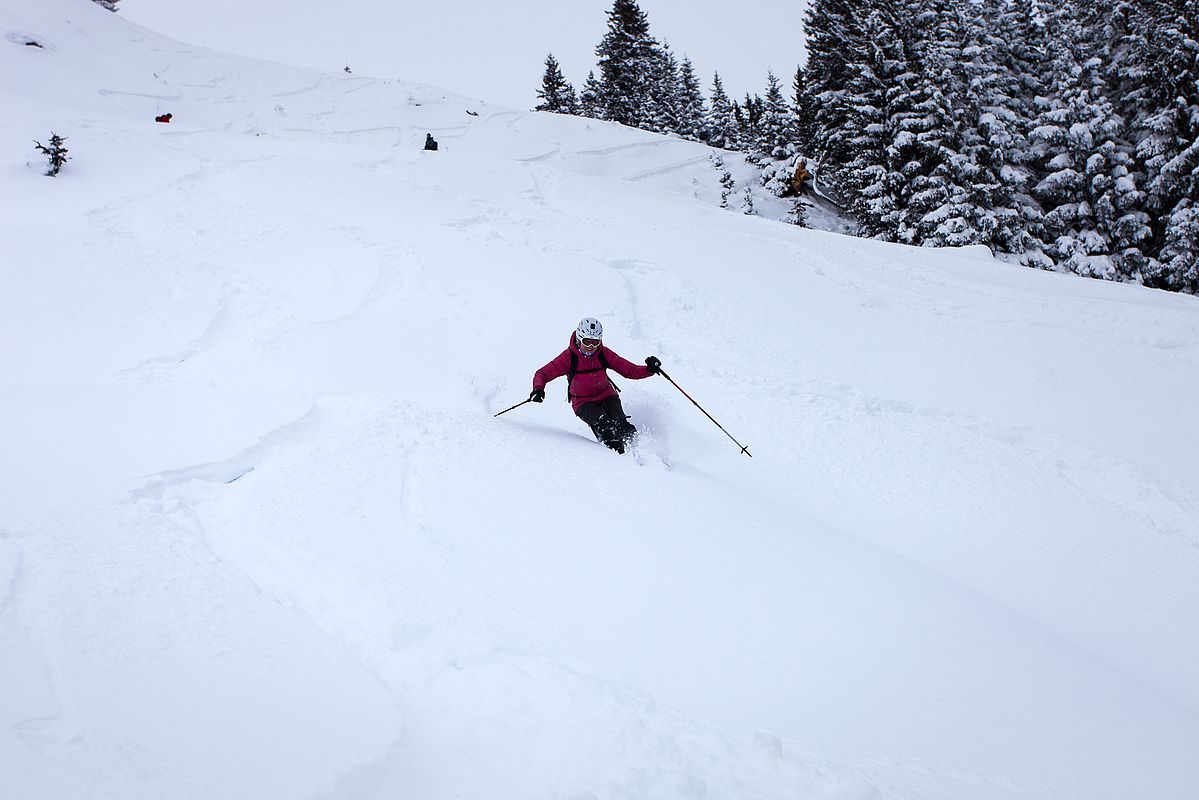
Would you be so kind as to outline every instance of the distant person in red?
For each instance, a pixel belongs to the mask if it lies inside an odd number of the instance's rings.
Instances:
[[[624,453],[627,444],[637,431],[624,413],[617,389],[607,375],[607,370],[612,369],[628,379],[645,379],[659,371],[662,362],[655,356],[646,357],[644,366],[629,362],[602,344],[602,325],[597,319],[583,318],[571,335],[568,348],[534,374],[530,401],[543,402],[546,383],[565,375],[568,379],[568,398],[576,415],[589,425],[597,439],[618,453]]]
[[[160,115],[156,116],[155,121],[159,123],[170,123],[173,116],[174,115],[170,113]]]

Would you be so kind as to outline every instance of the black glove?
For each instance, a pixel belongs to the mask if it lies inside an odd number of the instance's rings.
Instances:
[[[529,400],[533,402],[539,403],[543,402],[545,395],[544,389],[540,388],[534,388],[529,396]]]
[[[661,361],[655,356],[650,355],[645,359],[645,363],[651,374],[659,374],[661,371]]]

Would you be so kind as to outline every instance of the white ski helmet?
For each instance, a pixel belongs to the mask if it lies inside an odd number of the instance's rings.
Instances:
[[[577,343],[581,346],[584,338],[598,339],[602,339],[603,330],[600,322],[594,318],[588,317],[582,319],[577,325],[575,334]]]

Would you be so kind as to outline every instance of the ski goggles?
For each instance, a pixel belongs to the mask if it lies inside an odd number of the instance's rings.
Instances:
[[[590,350],[598,348],[601,344],[601,340],[597,338],[584,338],[580,340],[580,347]]]

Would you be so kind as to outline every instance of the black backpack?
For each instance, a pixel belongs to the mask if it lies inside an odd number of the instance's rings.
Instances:
[[[605,371],[609,368],[602,346],[597,354],[597,356],[601,367],[581,370],[578,367],[578,356],[574,349],[570,349],[570,365],[567,376],[568,381],[567,388],[568,389],[566,398],[567,402],[571,402],[572,396],[570,390],[570,386],[576,374],[587,373],[591,373],[599,371]],[[608,381],[612,388],[619,393],[621,391],[609,376]]]

